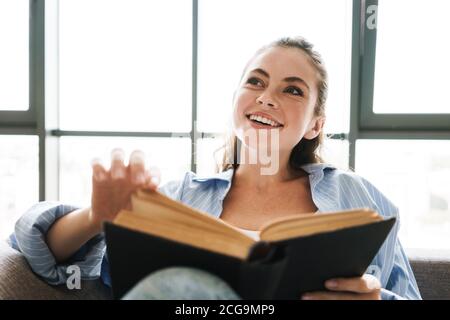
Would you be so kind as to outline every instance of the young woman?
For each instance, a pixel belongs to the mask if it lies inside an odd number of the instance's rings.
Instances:
[[[97,162],[93,163],[93,185],[91,207],[80,209],[57,203],[43,202],[34,206],[19,219],[11,239],[12,245],[23,252],[33,270],[51,284],[62,284],[67,280],[66,267],[74,264],[80,267],[83,280],[101,277],[105,284],[110,285],[107,256],[101,227],[103,222],[112,220],[121,209],[129,207],[131,194],[138,188],[156,189],[169,196],[221,219],[255,237],[263,224],[275,218],[292,214],[317,213],[365,207],[373,208],[385,217],[398,217],[398,209],[370,183],[353,173],[341,171],[323,162],[317,154],[323,138],[322,128],[325,122],[325,106],[327,91],[327,74],[319,54],[303,38],[284,38],[261,48],[248,63],[234,96],[233,121],[233,134],[227,146],[223,163],[216,174],[204,178],[188,171],[183,179],[158,187],[158,178],[145,169],[144,155],[138,151],[132,153],[126,166],[124,153],[118,149],[112,152],[111,167],[107,169]],[[328,291],[307,293],[300,299],[420,299],[418,288],[408,261],[397,237],[399,225],[398,222],[363,277],[331,279],[325,283]],[[126,298],[239,298],[225,283],[206,272],[181,268],[162,270],[144,279],[128,294]],[[268,163],[261,162],[261,150],[271,155],[270,159],[274,169],[268,174],[264,170]],[[256,133],[256,139],[252,139],[251,133]],[[256,161],[247,161],[253,157]]]

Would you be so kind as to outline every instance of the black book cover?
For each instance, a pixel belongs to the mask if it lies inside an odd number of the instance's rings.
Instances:
[[[198,268],[212,273],[223,279],[244,299],[299,299],[302,293],[320,290],[325,290],[324,282],[330,278],[362,276],[385,240],[395,222],[395,218],[390,219],[361,226],[269,243],[262,241],[255,243],[248,258],[244,260],[213,252],[126,228],[110,223],[104,225],[114,298],[119,299],[143,278],[153,272],[167,267],[182,266]]]

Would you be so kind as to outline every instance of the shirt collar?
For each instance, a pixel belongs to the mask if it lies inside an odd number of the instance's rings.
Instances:
[[[191,180],[199,183],[203,183],[213,181],[223,181],[224,183],[219,187],[218,192],[219,190],[218,196],[219,200],[223,201],[230,189],[232,184],[234,170],[235,169],[231,168],[225,171],[209,175],[195,175]],[[318,183],[324,178],[325,172],[330,170],[334,170],[337,168],[331,164],[323,163],[314,163],[301,166],[302,169],[309,174],[310,186],[314,196],[314,191]],[[322,210],[322,208],[318,206],[319,210]]]
[[[307,173],[312,174],[319,172],[322,172],[326,170],[333,170],[337,169],[334,165],[326,163],[314,163],[310,164],[307,164],[300,167],[307,172]]]
[[[195,175],[192,179],[192,181],[201,182],[207,182],[213,180],[221,180],[227,182],[231,182],[233,174],[234,169],[228,169],[228,170],[213,174],[205,175]]]

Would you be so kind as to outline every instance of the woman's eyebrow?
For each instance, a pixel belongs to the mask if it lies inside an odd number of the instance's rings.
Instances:
[[[264,70],[260,68],[258,68],[251,71],[252,72],[258,73],[268,78],[270,78],[270,75]]]
[[[302,79],[298,77],[292,76],[294,77],[288,77],[283,80],[286,82],[299,82],[306,86],[309,91],[310,89],[307,83]]]
[[[310,89],[307,83],[302,78],[294,76],[290,76],[292,77],[287,77],[283,79],[283,81],[288,82],[299,82],[306,86],[309,91]],[[259,68],[258,68],[251,71],[252,72],[258,73],[270,79],[270,76],[268,72],[263,69]]]

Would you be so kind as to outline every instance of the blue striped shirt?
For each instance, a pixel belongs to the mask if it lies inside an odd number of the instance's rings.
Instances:
[[[398,238],[398,232],[400,223],[398,209],[378,190],[371,183],[354,173],[340,170],[328,164],[309,164],[301,167],[308,173],[312,198],[320,213],[359,208],[372,208],[385,218],[396,217],[397,221],[392,231],[375,257],[366,272],[375,275],[380,281],[383,288],[381,294],[383,299],[421,299],[417,284],[408,260]],[[76,209],[75,207],[53,202],[41,202],[29,209],[16,223],[15,232],[10,238],[11,245],[23,253],[34,272],[53,285],[64,284],[68,278],[67,267],[74,264],[80,267],[82,279],[95,279],[101,277],[104,283],[110,286],[109,268],[104,237],[102,233],[89,241],[73,256],[65,264],[58,264],[45,241],[46,233],[55,220]],[[201,176],[191,172],[187,172],[182,179],[171,181],[158,188],[159,191],[176,200],[220,218],[223,201],[231,187],[233,175],[233,168],[223,172],[211,175]]]

